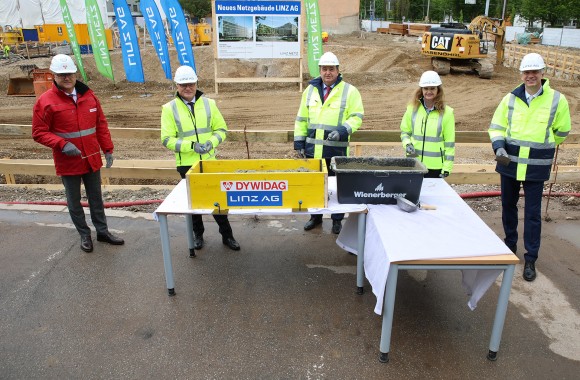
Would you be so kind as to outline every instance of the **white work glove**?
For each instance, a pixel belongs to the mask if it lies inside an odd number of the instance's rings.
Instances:
[[[192,147],[195,152],[199,154],[204,154],[206,153],[205,146],[197,142],[192,142]]]
[[[108,168],[112,167],[114,159],[113,154],[111,153],[105,153],[106,167],[107,168]]]
[[[506,150],[503,148],[498,148],[496,151],[496,156],[495,160],[500,164],[505,166],[509,165],[510,161],[511,161],[508,155]]]
[[[71,142],[67,142],[63,148],[61,152],[68,156],[79,156],[81,155],[81,151],[72,143]]]
[[[407,155],[412,156],[410,155],[415,155],[416,153],[414,146],[411,144],[407,144],[405,150]]]
[[[295,149],[296,153],[299,158],[306,158],[305,154],[305,150],[303,149]]]
[[[211,141],[209,139],[208,142],[207,140],[203,146],[203,147],[206,153],[210,152],[213,148],[213,145]]]
[[[327,140],[332,141],[339,141],[340,139],[340,133],[337,131],[331,131],[327,137]]]

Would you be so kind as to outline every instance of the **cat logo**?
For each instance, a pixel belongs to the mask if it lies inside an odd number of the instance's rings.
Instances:
[[[446,51],[450,51],[452,46],[453,36],[433,35],[431,35],[431,49],[433,50]]]

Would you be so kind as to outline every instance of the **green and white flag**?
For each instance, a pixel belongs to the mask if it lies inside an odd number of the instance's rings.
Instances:
[[[104,76],[114,81],[113,71],[106,38],[105,31],[99,7],[96,0],[85,0],[86,13],[89,35],[96,64],[98,71]]]
[[[81,74],[85,82],[87,81],[87,77],[85,73],[80,50],[77,39],[73,21],[66,0],[60,0],[60,4],[63,16],[63,18],[69,37],[71,47],[77,62],[78,67]]]
[[[308,66],[311,77],[316,77],[320,75],[318,64],[318,62],[323,53],[322,46],[320,15],[318,5],[318,0],[305,0],[306,11],[308,44],[307,46]]]

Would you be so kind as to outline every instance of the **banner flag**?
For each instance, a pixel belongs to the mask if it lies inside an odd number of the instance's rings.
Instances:
[[[168,21],[170,25],[173,41],[176,48],[178,57],[181,65],[186,65],[192,67],[197,72],[195,65],[193,51],[188,28],[182,8],[178,0],[166,0],[161,2]]]
[[[307,47],[308,65],[311,77],[317,77],[321,74],[318,65],[318,61],[323,53],[322,42],[320,16],[318,4],[318,0],[305,0],[307,24],[307,29],[308,43]]]
[[[126,0],[113,0],[113,6],[119,31],[124,67],[127,80],[133,82],[145,83],[139,45],[132,16],[128,6]]]
[[[169,54],[167,46],[167,41],[165,35],[165,31],[159,11],[154,0],[141,0],[139,5],[145,21],[152,43],[156,50],[159,59],[165,73],[166,78],[170,80],[172,79],[172,75]]]
[[[87,82],[88,80],[84,68],[83,64],[79,45],[77,39],[73,21],[72,16],[69,10],[66,0],[60,0],[60,4],[62,12],[64,22],[67,32],[69,36],[69,41],[74,55],[77,62],[78,68],[81,74],[84,81]]]
[[[96,0],[85,0],[86,15],[89,34],[94,57],[98,71],[104,76],[114,81],[114,79],[109,51],[106,38],[105,31],[101,15],[101,12]]]

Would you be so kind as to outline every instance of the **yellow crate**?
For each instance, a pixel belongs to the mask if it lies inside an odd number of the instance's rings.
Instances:
[[[328,174],[324,159],[259,159],[255,160],[223,160],[199,161],[186,173],[189,209],[215,209],[223,212],[228,209],[267,208],[283,208],[294,209],[321,208],[327,206]]]

